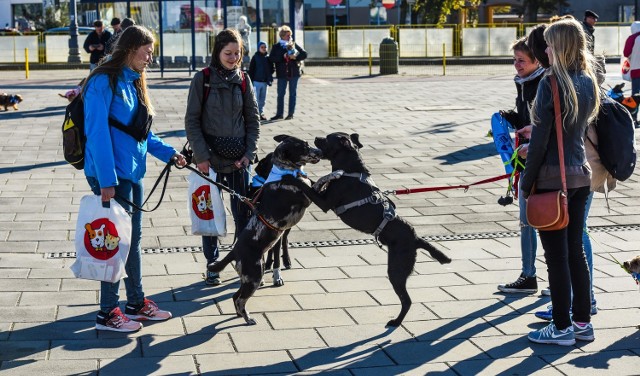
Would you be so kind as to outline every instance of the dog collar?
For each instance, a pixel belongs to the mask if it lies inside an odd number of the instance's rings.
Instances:
[[[282,169],[274,165],[272,168],[270,173],[267,179],[264,183],[265,184],[273,182],[276,182],[281,180],[283,176],[287,175],[291,175],[295,177],[302,176],[307,177],[306,173],[303,172],[302,167],[300,169],[290,170],[286,169]]]
[[[256,176],[253,176],[251,186],[254,187],[259,187],[265,184],[265,179],[262,177],[258,175],[254,175]]]

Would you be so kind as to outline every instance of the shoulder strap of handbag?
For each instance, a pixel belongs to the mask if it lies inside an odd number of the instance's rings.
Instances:
[[[564,159],[563,131],[563,125],[562,120],[558,86],[556,77],[554,75],[550,75],[552,90],[554,105],[555,120],[555,124],[557,139],[558,147],[559,163],[562,185],[562,189],[566,194],[567,190]]]

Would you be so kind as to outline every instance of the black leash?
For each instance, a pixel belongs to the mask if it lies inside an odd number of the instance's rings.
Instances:
[[[237,197],[240,201],[246,204],[250,203],[250,199],[246,197],[241,195],[233,190],[222,184],[213,180],[207,175],[204,174],[195,168],[188,164],[184,165],[186,166],[181,167],[176,165],[176,169],[187,169],[195,173],[208,182],[214,185],[220,189],[228,193],[233,196]]]
[[[153,212],[159,207],[163,200],[166,190],[168,180],[171,170],[171,168],[175,163],[173,159],[167,163],[161,173],[147,197],[141,205],[139,206],[132,202],[126,198],[119,195],[116,195],[119,199],[131,206],[134,210],[129,214],[131,214],[135,211],[149,212]],[[142,207],[146,204],[153,194],[163,177],[164,177],[164,181],[160,198],[158,202],[153,209],[147,210]],[[109,202],[103,202],[103,207],[109,207]]]

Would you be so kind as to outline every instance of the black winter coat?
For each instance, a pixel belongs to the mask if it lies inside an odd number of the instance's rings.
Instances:
[[[253,56],[251,60],[248,72],[252,82],[264,82],[270,84],[273,82],[273,78],[274,68],[273,64],[269,60],[269,56],[266,54],[261,54],[258,50]]]
[[[270,61],[275,64],[276,77],[279,79],[284,78],[288,79],[294,77],[300,77],[300,62],[307,58],[307,52],[296,43],[295,47],[299,53],[296,60],[286,60],[285,56],[288,50],[279,43],[277,43],[272,46],[269,57]]]
[[[88,34],[88,35],[84,42],[83,47],[86,52],[90,54],[90,64],[97,64],[100,60],[105,54],[109,45],[109,41],[112,35],[109,31],[105,30],[103,32],[99,37],[95,30]],[[104,45],[104,49],[100,51],[98,50],[90,51],[89,46],[93,44],[100,44]]]

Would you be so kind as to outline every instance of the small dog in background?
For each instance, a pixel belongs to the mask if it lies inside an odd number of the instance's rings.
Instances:
[[[624,262],[623,265],[626,270],[632,273],[640,273],[640,256],[636,256],[630,260]]]
[[[637,256],[627,261],[623,262],[623,267],[626,271],[630,273],[635,280],[637,284],[640,284],[640,256]],[[637,325],[636,328],[640,330],[640,325]]]
[[[295,47],[295,42],[292,40],[290,40],[286,45],[287,55],[288,59],[290,57],[294,57],[294,58],[298,56],[299,52]]]
[[[18,104],[22,102],[23,100],[22,96],[18,94],[15,94],[11,95],[6,93],[2,93],[1,95],[0,93],[0,107],[4,107],[4,111],[8,111],[8,108],[11,107],[15,110],[18,110]]]

